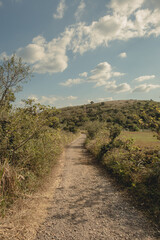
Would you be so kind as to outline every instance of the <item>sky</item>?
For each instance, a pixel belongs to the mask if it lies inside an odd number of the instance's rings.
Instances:
[[[20,104],[21,100],[30,98],[42,104],[53,106],[58,108],[66,106],[72,106],[86,104],[92,101],[97,102],[116,100],[136,99],[160,101],[160,0],[64,0],[0,0],[0,61],[15,54],[18,57],[22,57],[23,61],[30,65],[33,70],[33,76],[30,81],[23,86],[23,91],[16,95],[16,105]]]

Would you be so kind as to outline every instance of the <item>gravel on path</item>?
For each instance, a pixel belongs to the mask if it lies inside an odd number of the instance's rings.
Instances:
[[[84,147],[85,135],[81,135],[78,139],[73,142],[65,151],[63,169],[60,178],[59,185],[56,189],[54,196],[52,205],[48,210],[48,216],[45,221],[40,227],[35,240],[93,240],[148,240],[159,239],[156,235],[149,222],[140,211],[136,210],[125,198],[122,192],[119,191],[106,174],[95,165],[91,156],[87,152]]]

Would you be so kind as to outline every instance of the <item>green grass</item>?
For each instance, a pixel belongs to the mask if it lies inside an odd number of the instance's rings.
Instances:
[[[160,141],[157,140],[156,136],[154,136],[155,134],[151,131],[135,132],[122,131],[121,136],[120,134],[120,138],[125,139],[132,138],[134,140],[134,144],[142,148],[145,147],[149,147],[153,148],[154,147],[160,147]]]

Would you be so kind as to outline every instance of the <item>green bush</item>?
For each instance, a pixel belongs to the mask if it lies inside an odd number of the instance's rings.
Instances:
[[[123,140],[116,139],[113,141],[104,138],[104,133],[102,130],[94,139],[90,140],[88,138],[86,146],[87,148],[102,164],[118,181],[119,183],[123,184],[140,204],[144,206],[157,221],[160,225],[160,164],[159,149],[150,149],[148,148],[142,149],[133,145],[133,140]]]

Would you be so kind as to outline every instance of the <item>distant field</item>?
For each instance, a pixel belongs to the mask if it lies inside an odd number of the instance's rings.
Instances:
[[[124,138],[128,139],[126,138],[133,138],[134,140],[134,144],[139,146],[142,147],[160,147],[160,141],[158,141],[156,137],[153,136],[156,134],[150,131],[138,132],[133,132],[123,131],[120,136],[121,137],[124,139]]]

